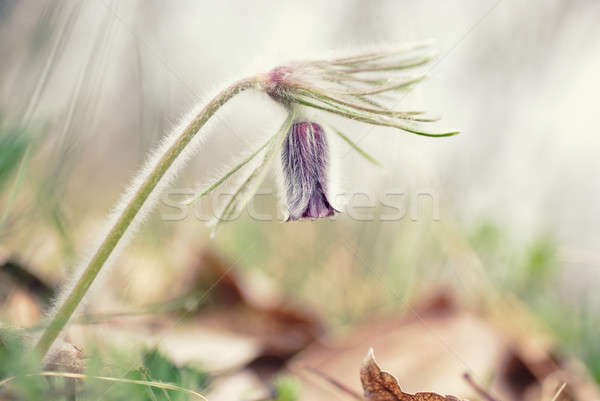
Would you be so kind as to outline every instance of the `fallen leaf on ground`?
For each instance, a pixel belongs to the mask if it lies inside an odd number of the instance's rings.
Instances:
[[[255,275],[243,274],[244,269],[233,268],[231,262],[220,254],[207,249],[201,252],[195,263],[191,265],[186,280],[187,288],[183,288],[182,292],[203,294],[203,302],[196,309],[188,310],[189,314],[194,316],[194,323],[201,327],[248,337],[260,345],[260,350],[248,367],[265,379],[273,377],[285,364],[289,359],[313,343],[324,331],[318,314],[294,303],[270,287],[268,282],[263,281]]]
[[[350,331],[334,336],[323,337],[291,360],[287,366],[300,379],[302,386],[302,400],[348,400],[347,394],[322,378],[333,378],[354,393],[363,393],[356,376],[356,365],[370,346],[380,351],[379,362],[401,379],[402,389],[409,394],[427,390],[442,394],[448,394],[468,399],[477,399],[473,389],[461,376],[468,371],[485,391],[502,401],[550,401],[563,382],[568,384],[559,397],[560,401],[577,401],[600,400],[598,387],[580,362],[557,351],[556,347],[537,332],[531,332],[526,336],[511,336],[487,314],[468,306],[451,292],[430,290],[424,300],[412,302],[405,313],[386,313],[370,318]],[[316,377],[304,368],[310,367],[320,373]]]
[[[459,398],[452,396],[444,396],[430,392],[423,392],[412,394],[404,393],[401,389],[396,378],[391,374],[380,369],[374,358],[373,350],[370,349],[364,361],[360,371],[360,377],[364,392],[366,401],[459,401]]]

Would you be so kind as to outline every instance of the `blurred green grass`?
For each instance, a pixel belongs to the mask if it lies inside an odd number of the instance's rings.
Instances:
[[[7,397],[11,399],[38,400],[44,399],[59,400],[69,400],[73,399],[86,400],[102,399],[109,401],[131,400],[136,401],[181,401],[191,399],[189,395],[181,391],[156,388],[148,385],[117,382],[107,383],[93,377],[114,377],[120,379],[149,383],[154,382],[166,383],[199,392],[205,389],[209,382],[209,376],[201,370],[190,366],[177,366],[154,349],[147,349],[142,352],[140,363],[131,363],[138,358],[133,352],[114,349],[111,361],[118,366],[108,369],[105,361],[98,352],[90,350],[85,359],[87,379],[74,382],[73,379],[58,377],[42,377],[38,375],[41,371],[38,360],[28,350],[18,333],[5,329],[0,331],[0,379],[15,377],[13,382],[0,387],[0,398]],[[59,365],[58,372],[65,371]]]

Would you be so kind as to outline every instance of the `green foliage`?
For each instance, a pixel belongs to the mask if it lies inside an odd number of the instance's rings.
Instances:
[[[199,370],[189,366],[178,367],[171,361],[163,356],[157,349],[144,351],[142,366],[126,374],[128,379],[148,381],[157,381],[174,384],[183,388],[191,389],[195,391],[205,388],[208,383],[208,378],[207,374]],[[118,384],[130,400],[132,399],[142,401],[182,401],[192,399],[189,395],[180,392],[144,387],[132,384]],[[120,397],[119,392],[114,393]],[[120,398],[116,397],[115,401]]]
[[[208,385],[208,376],[205,372],[189,366],[179,367],[155,350],[145,350],[142,356],[141,366],[122,375],[113,373],[107,374],[105,366],[107,361],[102,360],[98,354],[92,351],[90,356],[86,360],[88,374],[81,379],[72,379],[61,377],[40,377],[39,361],[25,347],[18,334],[8,331],[0,331],[0,381],[13,377],[10,383],[6,382],[0,388],[0,400],[7,396],[11,399],[20,400],[46,399],[51,400],[64,400],[75,394],[78,400],[91,400],[102,399],[108,401],[119,401],[125,399],[132,401],[183,401],[197,399],[184,391],[190,390],[198,392]],[[131,355],[122,355],[114,361],[126,369],[131,362]],[[162,383],[173,385],[170,389],[164,387]]]
[[[486,266],[486,270],[494,282],[504,290],[512,292],[519,296],[553,332],[564,349],[576,355],[585,362],[595,379],[600,383],[600,344],[598,340],[598,327],[600,327],[600,317],[596,310],[591,310],[592,300],[581,294],[579,299],[567,304],[556,295],[559,282],[555,277],[559,270],[558,245],[550,234],[544,233],[525,244],[515,241],[507,230],[489,220],[485,220],[476,227],[470,237],[471,243]]]
[[[19,127],[13,126],[3,126],[0,122],[0,190],[2,190],[7,184],[10,178],[17,169],[28,147],[32,143],[33,137],[27,133],[29,132]]]
[[[534,300],[548,290],[554,276],[558,263],[556,258],[557,250],[557,245],[550,233],[543,233],[527,243],[516,242],[507,230],[489,220],[484,220],[475,228],[469,238],[473,247],[483,262],[493,281],[499,284],[502,288],[515,293],[524,299]]]
[[[29,156],[31,149],[35,143],[35,137],[28,131],[20,127],[6,124],[2,121],[2,117],[0,114],[0,194],[7,195],[0,198],[0,235],[6,232],[11,223],[15,218],[13,209],[16,203],[16,198],[23,182],[23,178],[29,161]]]
[[[530,284],[538,280],[544,280],[551,276],[555,270],[556,262],[556,245],[553,239],[546,235],[544,235],[533,242],[527,249],[524,262],[524,268],[527,273],[527,278],[530,282]]]
[[[297,401],[299,398],[299,386],[296,380],[290,377],[286,376],[282,376],[276,380],[274,384],[276,397],[273,401]]]
[[[48,387],[43,378],[36,376],[25,376],[39,371],[36,360],[30,352],[27,352],[26,348],[18,334],[9,330],[0,330],[0,380],[13,376],[17,376],[13,386],[11,386],[10,391],[11,396],[20,399],[27,400],[42,399]],[[0,387],[0,399],[2,399],[8,390],[6,387]]]
[[[495,252],[500,245],[502,237],[501,229],[495,224],[492,221],[484,220],[474,229],[470,238],[473,245],[480,253],[486,253]]]
[[[581,298],[578,304],[574,305],[567,305],[559,302],[549,294],[540,305],[535,305],[536,310],[553,331],[565,350],[578,356],[587,366],[594,379],[600,384],[600,343],[598,340],[598,327],[600,327],[600,315],[597,307],[592,307],[593,301],[591,296],[585,294],[581,294]]]

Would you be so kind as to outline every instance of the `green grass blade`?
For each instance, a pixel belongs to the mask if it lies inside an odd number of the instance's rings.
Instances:
[[[373,164],[379,167],[383,166],[374,158],[361,148],[354,142],[340,131],[334,127],[331,127],[337,135],[349,145],[362,156],[367,160]]]
[[[140,385],[159,389],[176,391],[190,395],[202,400],[209,401],[203,395],[192,390],[181,387],[174,384],[155,381],[149,381],[121,378],[101,376],[96,376],[65,372],[60,372],[44,371],[39,373],[26,375],[28,377],[38,376],[51,377],[58,377],[74,379],[88,379],[119,383]],[[13,376],[4,379],[0,381],[0,387],[1,387],[14,380],[18,377]]]
[[[0,219],[0,235],[4,227],[11,211],[16,197],[22,182],[25,174],[26,166],[29,160],[30,146],[27,146],[20,161],[19,167],[7,201],[4,210]]]

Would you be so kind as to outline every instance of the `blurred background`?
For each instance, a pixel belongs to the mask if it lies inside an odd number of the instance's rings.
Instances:
[[[358,368],[370,345],[406,389],[474,397],[460,375],[467,370],[507,399],[541,399],[546,377],[534,369],[527,350],[540,350],[562,369],[575,360],[577,378],[591,386],[600,379],[600,295],[600,229],[599,133],[596,118],[600,88],[600,3],[594,0],[517,2],[513,0],[473,1],[304,1],[300,2],[238,1],[0,1],[0,296],[2,326],[36,329],[48,301],[98,233],[104,218],[151,151],[190,109],[233,80],[289,61],[323,57],[332,51],[350,54],[373,45],[396,44],[433,38],[439,55],[427,69],[431,77],[399,106],[441,113],[443,126],[462,130],[459,136],[437,139],[404,134],[392,129],[336,120],[344,132],[384,166],[376,168],[342,142],[331,141],[336,158],[336,185],[345,192],[367,194],[352,198],[356,208],[329,221],[289,223],[252,219],[247,212],[220,227],[212,239],[205,221],[218,197],[209,197],[180,219],[169,219],[174,207],[162,201],[91,296],[84,314],[91,320],[74,325],[66,338],[98,372],[115,365],[120,375],[143,366],[168,366],[180,376],[157,377],[213,395],[208,399],[259,400],[250,394],[275,391],[278,399],[347,399],[343,391],[325,387],[330,376],[359,391]],[[230,101],[206,132],[203,146],[168,190],[195,193],[263,143],[286,115],[266,94],[247,92]],[[277,211],[277,196],[258,196],[252,207],[263,212]],[[390,191],[404,194],[393,201],[401,217],[382,219],[393,211],[379,200]],[[260,189],[264,193],[278,193],[273,174]],[[320,369],[316,378],[299,371],[307,364]],[[422,372],[423,366],[441,358],[448,362]],[[520,384],[528,374],[535,378],[535,389]],[[513,373],[512,357],[526,368]],[[583,399],[574,383],[570,399]],[[421,356],[424,349],[439,349],[438,355]],[[429,346],[413,341],[430,337]]]

